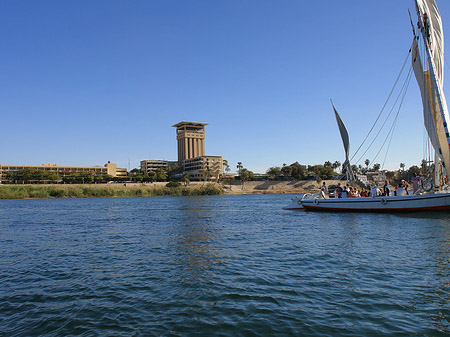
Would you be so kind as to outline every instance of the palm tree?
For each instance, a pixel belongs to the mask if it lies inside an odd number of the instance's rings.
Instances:
[[[237,168],[239,173],[239,176],[241,176],[241,170],[243,169],[242,162],[238,162],[237,164]]]
[[[210,168],[208,167],[205,172],[206,181],[210,181],[210,179],[212,176],[212,174]]]
[[[228,174],[230,170],[230,167],[227,160],[223,160],[223,163],[224,171]]]
[[[405,164],[404,163],[400,163],[400,170],[401,168],[404,172],[405,170]]]
[[[182,176],[181,180],[184,184],[186,187],[190,182],[189,178],[189,174],[188,172],[184,172]]]
[[[341,166],[341,165],[340,161],[336,161],[332,164],[332,168],[335,170]]]

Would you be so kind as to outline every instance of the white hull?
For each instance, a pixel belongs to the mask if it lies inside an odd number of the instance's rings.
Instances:
[[[284,209],[291,210],[303,210],[304,208],[301,203],[301,201],[302,197],[301,197],[296,196],[291,198],[291,202],[288,206],[284,207]]]
[[[378,197],[343,198],[336,199],[302,198],[301,203],[305,210],[318,211],[357,211],[380,212],[396,212],[419,211],[450,210],[450,193],[444,193],[428,194],[420,195],[400,196]]]

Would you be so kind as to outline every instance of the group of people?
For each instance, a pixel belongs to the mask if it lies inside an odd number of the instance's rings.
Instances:
[[[399,196],[404,196],[409,194],[408,190],[409,184],[403,179],[395,188],[393,192],[386,180],[382,189],[378,188],[377,185],[372,185],[370,189],[367,190],[363,189],[359,190],[347,184],[343,187],[339,182],[337,185],[334,196],[336,198],[346,198],[365,197],[388,196],[394,195]],[[321,187],[321,193],[324,195],[329,191],[324,181]],[[414,186],[413,187],[413,193],[416,193]]]

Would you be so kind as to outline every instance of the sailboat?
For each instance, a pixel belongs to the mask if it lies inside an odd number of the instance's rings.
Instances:
[[[411,51],[412,67],[421,92],[423,107],[424,124],[435,153],[435,170],[437,175],[439,171],[437,167],[442,166],[446,182],[450,176],[450,136],[449,131],[450,121],[447,106],[443,90],[444,56],[444,46],[441,16],[434,0],[415,0],[416,9],[418,18],[418,34],[413,26],[414,39]],[[432,211],[450,210],[450,190],[435,190],[428,193],[419,193],[414,195],[346,198],[327,198],[322,194],[312,195],[306,194],[297,200],[298,205],[306,210],[319,211],[358,211],[391,212]],[[352,175],[350,163],[348,159],[349,148],[348,133],[339,115],[333,105],[336,118],[344,145],[346,156],[345,166],[347,173],[347,180]],[[423,43],[426,57],[423,63],[420,56],[418,43],[421,39]],[[439,186],[439,177],[435,177],[435,186]]]

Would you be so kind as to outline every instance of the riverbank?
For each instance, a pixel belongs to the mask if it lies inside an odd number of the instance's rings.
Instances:
[[[105,197],[136,197],[159,196],[189,196],[210,195],[233,194],[286,194],[309,193],[318,191],[320,184],[314,181],[250,181],[243,184],[241,182],[219,183],[191,182],[188,186],[172,187],[166,187],[166,182],[145,183],[109,184],[95,184],[91,185],[87,184],[82,185],[74,184],[63,185],[59,184],[51,185],[0,185],[0,199],[18,199],[41,198],[82,198]]]
[[[224,193],[223,189],[219,185],[213,184],[206,184],[184,187],[165,187],[166,183],[155,183],[151,184],[119,184],[69,185],[0,185],[0,199],[19,199],[42,198],[84,198],[107,197],[138,197],[161,196],[188,196],[211,195],[220,195]]]
[[[319,183],[313,180],[302,180],[300,181],[249,181],[242,184],[242,182],[223,183],[222,185],[225,194],[288,194],[311,193],[318,192],[323,182]],[[336,181],[329,180],[331,181],[325,181],[326,185],[336,184]]]

